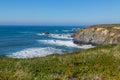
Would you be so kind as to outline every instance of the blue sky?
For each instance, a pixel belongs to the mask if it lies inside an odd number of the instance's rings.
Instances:
[[[95,24],[120,23],[120,0],[0,0],[0,24],[22,24],[42,25],[73,25],[90,24]]]

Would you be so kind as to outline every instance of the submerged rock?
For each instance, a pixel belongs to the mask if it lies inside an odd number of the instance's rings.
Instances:
[[[120,43],[120,25],[118,24],[112,24],[110,25],[100,25],[90,26],[86,28],[80,29],[75,33],[73,37],[74,39],[73,38],[74,43],[79,44],[87,44],[100,45],[113,44]]]
[[[47,35],[51,33],[48,32],[43,33]]]

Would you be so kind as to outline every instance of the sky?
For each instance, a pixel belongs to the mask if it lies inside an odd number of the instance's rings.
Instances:
[[[15,24],[22,25],[77,25],[94,24],[107,24],[120,23],[120,0],[0,0],[0,24],[4,25],[5,24],[9,25],[10,24],[17,25]]]

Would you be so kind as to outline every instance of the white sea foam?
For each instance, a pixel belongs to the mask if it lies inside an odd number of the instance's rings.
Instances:
[[[41,57],[55,53],[62,53],[61,49],[58,49],[50,47],[45,47],[47,48],[33,48],[25,49],[21,51],[16,52],[6,56],[9,56],[7,57],[18,58],[30,58],[37,57]]]
[[[65,32],[75,31],[80,28],[73,28],[70,30],[63,30],[61,31]]]
[[[47,36],[54,38],[61,39],[72,39],[71,34],[48,34]],[[47,35],[44,33],[39,33],[36,35],[41,36]]]
[[[54,45],[61,46],[71,47],[78,48],[86,49],[94,47],[91,45],[85,45],[79,46],[76,44],[74,44],[72,40],[67,41],[59,40],[38,40],[38,42],[46,44]]]
[[[44,36],[46,34],[44,33],[39,33],[36,35],[40,36]]]
[[[13,53],[12,53],[8,55],[7,56],[7,57],[16,58],[28,58],[41,57],[55,53],[62,53],[62,49],[58,49],[51,47],[48,47],[44,48],[30,48],[26,49]],[[63,46],[77,48],[86,49],[94,47],[91,45],[87,45],[79,46],[75,44],[70,40],[69,41],[55,40],[40,40],[38,41],[44,44],[48,44],[52,45]]]
[[[71,35],[69,34],[50,34],[49,37],[61,39],[72,39]]]
[[[75,31],[79,29],[80,28],[73,28],[72,31]]]

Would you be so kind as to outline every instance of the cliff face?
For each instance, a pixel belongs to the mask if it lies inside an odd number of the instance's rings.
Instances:
[[[86,44],[101,45],[112,44],[116,43],[120,43],[120,25],[116,24],[118,25],[101,25],[91,26],[86,28],[80,29],[75,33],[73,37],[74,37],[74,43],[79,44]]]

